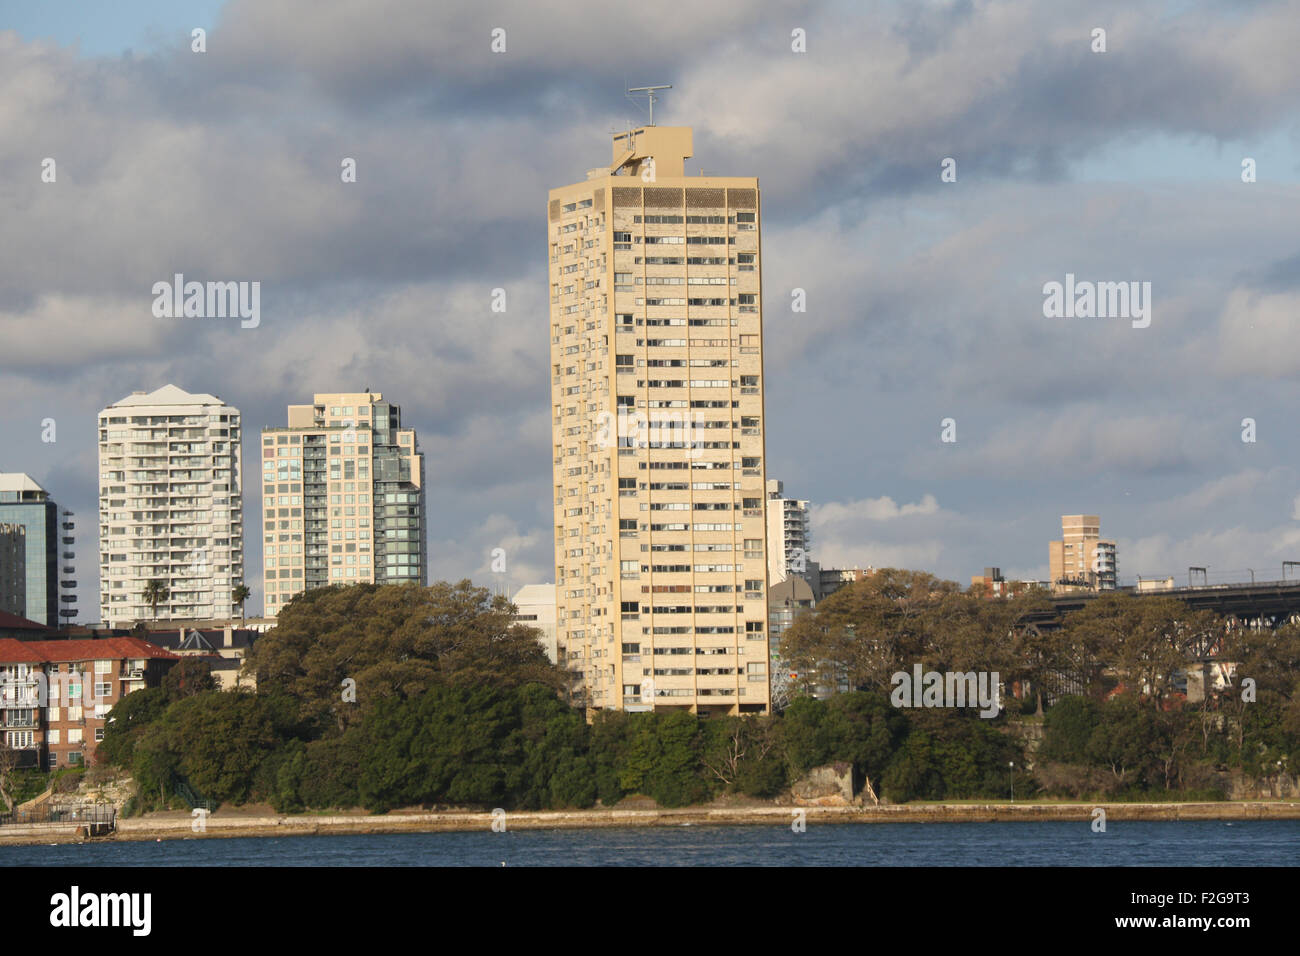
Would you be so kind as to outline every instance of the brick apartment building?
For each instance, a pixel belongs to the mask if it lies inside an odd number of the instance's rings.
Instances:
[[[116,637],[96,640],[55,640],[37,641],[0,638],[0,724],[4,731],[3,746],[20,752],[21,765],[51,769],[92,763],[95,746],[103,738],[106,716],[116,702],[132,691],[159,684],[167,670],[181,658],[137,637]]]

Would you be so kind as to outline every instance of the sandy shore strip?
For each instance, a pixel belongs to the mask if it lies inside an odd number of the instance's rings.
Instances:
[[[1104,807],[1108,821],[1193,821],[1300,820],[1300,802],[1271,801],[1186,803],[912,804],[871,807],[752,807],[645,810],[598,809],[569,811],[510,811],[505,818],[510,830],[656,827],[730,825],[789,825],[801,809],[808,825],[832,823],[966,823],[1058,821],[1091,822],[1095,808]],[[88,841],[74,826],[36,831],[25,827],[0,829],[0,845],[240,837],[259,837],[489,831],[494,817],[486,811],[396,812],[384,815],[299,815],[253,816],[217,812],[207,818],[203,832],[194,832],[194,820],[187,815],[169,814],[119,820],[116,833]]]

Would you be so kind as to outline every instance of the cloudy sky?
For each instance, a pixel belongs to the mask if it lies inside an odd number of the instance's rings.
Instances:
[[[317,391],[373,388],[401,405],[427,456],[432,577],[490,582],[491,549],[507,549],[510,587],[552,579],[545,193],[609,159],[609,131],[645,120],[624,87],[671,82],[655,111],[659,124],[694,126],[696,154],[687,171],[758,176],[763,193],[768,475],[815,504],[813,556],[826,565],[920,567],[963,582],[989,564],[1014,577],[1044,578],[1061,513],[1100,513],[1103,534],[1118,540],[1121,579],[1172,574],[1205,564],[1214,578],[1279,577],[1282,560],[1300,559],[1300,447],[1294,425],[1300,358],[1300,0],[736,3],[424,2],[417,0],[151,0],[111,3],[0,1],[0,470],[29,472],[78,514],[82,620],[96,617],[96,412],[126,394],[167,384],[218,395],[241,410],[254,456],[258,429]],[[193,279],[261,281],[262,321],[155,319],[151,286],[180,272]],[[1066,278],[1152,283],[1150,327],[1121,318],[1045,318],[1043,285]],[[261,608],[259,535],[248,537],[249,612]],[[342,158],[357,160],[357,183],[341,183]],[[249,529],[257,529],[256,483],[247,493]],[[507,312],[490,311],[495,287],[507,289]],[[793,288],[806,290],[807,312],[790,310]],[[41,442],[43,419],[57,420],[57,441]],[[57,182],[41,182],[44,158],[56,159]],[[193,29],[206,29],[206,53],[192,52]],[[1242,419],[1255,419],[1257,441],[1242,442]],[[956,182],[941,181],[944,159],[956,160]],[[807,52],[792,51],[792,31],[804,30]],[[491,51],[495,28],[505,30],[505,52]],[[940,440],[951,417],[957,441]]]

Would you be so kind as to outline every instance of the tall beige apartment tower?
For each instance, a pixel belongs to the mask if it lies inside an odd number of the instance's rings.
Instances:
[[[414,430],[401,427],[400,407],[384,400],[382,393],[365,391],[361,393],[316,393],[312,404],[288,406],[288,426],[263,428],[261,435],[264,595],[265,616],[275,617],[283,606],[303,591],[329,585],[427,583],[424,461]]]
[[[758,714],[770,710],[769,678],[761,297],[760,201],[757,177],[685,176],[684,160],[692,155],[691,128],[646,126],[613,137],[612,162],[588,172],[584,181],[550,191],[548,208],[557,627],[557,654],[575,678],[575,700],[589,709],[684,710],[700,714]]]

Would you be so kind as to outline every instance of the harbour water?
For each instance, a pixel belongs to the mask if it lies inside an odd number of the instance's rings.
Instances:
[[[1300,859],[1300,821],[1109,822],[1105,833],[1097,833],[1085,822],[953,823],[808,825],[806,832],[792,832],[789,826],[694,826],[622,829],[578,829],[244,838],[200,838],[154,842],[123,842],[0,847],[0,867],[35,866],[300,866],[321,867],[394,866],[892,866],[1295,866]]]

